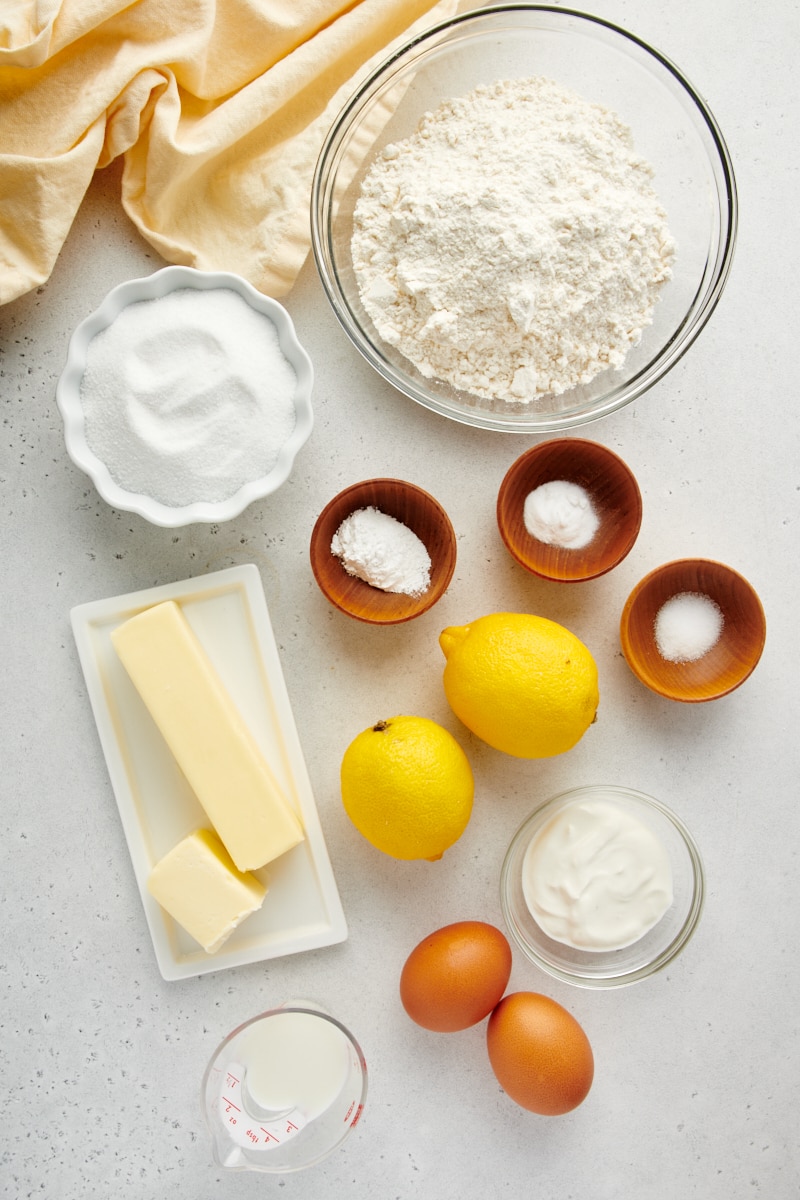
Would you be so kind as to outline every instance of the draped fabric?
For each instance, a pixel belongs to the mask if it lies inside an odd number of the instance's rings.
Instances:
[[[343,104],[369,71],[406,38],[459,10],[458,0],[124,0],[14,0],[0,7],[0,304],[16,298],[47,280],[95,170],[123,156],[121,204],[141,233],[167,262],[238,272],[260,290],[277,298],[289,290],[307,255],[310,243],[309,202],[314,166],[325,135]]]

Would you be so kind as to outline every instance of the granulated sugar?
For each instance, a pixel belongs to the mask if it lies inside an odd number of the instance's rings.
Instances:
[[[368,170],[355,210],[351,253],[362,302],[380,337],[408,358],[424,376],[436,378],[481,397],[527,403],[586,383],[608,367],[619,367],[652,318],[659,292],[671,275],[675,246],[652,183],[652,169],[634,150],[630,133],[616,115],[545,78],[499,81],[447,102],[424,117],[415,135],[387,146]]]
[[[185,289],[129,305],[89,344],[81,391],[87,443],[118,485],[132,493],[146,495],[172,508],[199,502],[220,502],[234,495],[243,484],[269,473],[295,426],[296,372],[281,350],[276,325],[231,289]]]

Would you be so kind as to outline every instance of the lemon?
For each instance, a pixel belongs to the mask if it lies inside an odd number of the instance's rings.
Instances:
[[[471,731],[494,748],[520,758],[543,758],[560,754],[575,746],[595,718],[599,700],[597,669],[593,657],[585,645],[566,628],[551,620],[530,614],[498,613],[479,618],[467,625],[446,628],[438,639],[447,661],[444,670],[444,690],[449,703],[455,714]]]
[[[398,859],[438,859],[464,832],[471,814],[474,791],[473,773],[462,748],[451,734],[436,722],[423,717],[403,715],[380,721],[359,734],[346,749],[341,766],[341,792],[345,810],[358,831],[379,850]]]

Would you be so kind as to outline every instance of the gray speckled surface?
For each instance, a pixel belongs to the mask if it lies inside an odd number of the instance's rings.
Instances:
[[[2,951],[0,965],[3,1070],[0,1183],[8,1197],[161,1197],[170,1187],[198,1200],[263,1196],[448,1200],[533,1194],[566,1200],[615,1200],[619,1197],[788,1200],[798,1194],[798,814],[796,561],[800,490],[796,393],[797,229],[797,4],[784,0],[761,10],[741,0],[647,6],[628,0],[598,0],[593,11],[632,29],[675,60],[708,100],[730,144],[743,204],[738,249],[729,286],[705,333],[671,374],[633,406],[585,430],[620,453],[637,475],[645,502],[641,536],[629,557],[610,576],[568,589],[533,581],[506,555],[495,525],[494,500],[505,469],[531,439],[468,430],[418,408],[378,380],[341,334],[309,262],[286,304],[316,367],[316,428],[288,485],[226,526],[164,530],[107,507],[66,456],[53,392],[71,331],[116,282],[163,266],[121,213],[117,166],[96,177],[48,285],[0,310],[2,646]],[[259,568],[351,936],[342,946],[168,984],[158,974],[69,627],[74,604],[247,562]],[[481,1027],[451,1036],[427,1034],[406,1020],[396,984],[407,951],[430,929],[465,916],[501,922],[496,883],[505,846],[535,799],[581,782],[621,782],[658,796],[683,816],[703,850],[708,882],[707,907],[693,943],[666,972],[637,987],[597,995],[553,982],[515,955],[512,988],[546,991],[575,1013],[592,1040],[598,1070],[588,1101],[565,1119],[539,1119],[509,1104],[488,1070]],[[537,764],[505,759],[459,731],[473,763],[479,792],[469,831],[439,864],[401,864],[376,854],[347,823],[338,796],[338,766],[348,740],[380,716],[419,711],[457,731],[441,690],[440,628],[503,607],[534,610],[574,628],[598,658],[603,696],[600,720],[570,755]],[[198,1088],[205,1061],[223,1034],[264,1007],[294,995],[315,996],[351,1026],[364,1047],[372,1076],[363,1122],[341,1152],[314,1171],[280,1180],[225,1175],[212,1165],[199,1111]],[[457,570],[448,593],[432,612],[407,626],[379,629],[349,621],[326,605],[307,566],[314,517],[341,485],[378,473],[408,478],[434,492],[448,510],[460,540]],[[695,553],[729,562],[751,580],[763,599],[770,631],[762,662],[745,687],[713,705],[675,706],[644,691],[621,659],[616,625],[628,590],[651,566]]]

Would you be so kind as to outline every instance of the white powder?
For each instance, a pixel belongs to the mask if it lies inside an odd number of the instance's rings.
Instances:
[[[703,657],[718,642],[723,626],[723,615],[715,601],[703,594],[688,592],[675,595],[660,608],[655,618],[655,636],[659,652],[664,659],[674,662],[693,662]]]
[[[386,147],[367,172],[355,210],[351,253],[362,301],[381,338],[396,348],[427,377],[435,377],[483,398],[528,402],[584,384],[609,367],[618,367],[651,320],[658,293],[670,276],[675,247],[651,182],[653,169],[634,152],[630,132],[617,115],[543,78],[500,80],[425,114],[415,135]]]
[[[591,542],[599,526],[599,520],[589,495],[583,488],[570,481],[554,480],[542,484],[527,495],[524,505],[523,518],[528,533],[543,543],[569,549],[582,549]]]
[[[331,552],[340,559],[347,572],[384,591],[420,596],[426,591],[430,584],[431,561],[426,547],[416,534],[401,522],[372,506],[354,511],[342,522],[331,540]]]
[[[130,304],[90,343],[80,392],[88,446],[107,466],[116,483],[132,493],[148,495],[168,506],[181,507],[198,501],[217,502],[233,496],[244,483],[269,473],[295,426],[296,373],[283,354],[274,323],[230,289],[205,290],[185,288],[160,298]]]

